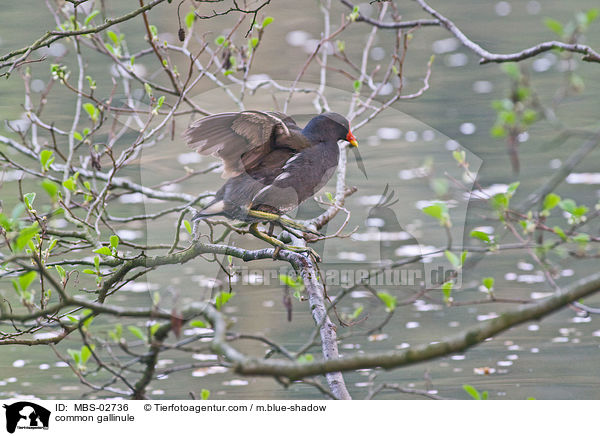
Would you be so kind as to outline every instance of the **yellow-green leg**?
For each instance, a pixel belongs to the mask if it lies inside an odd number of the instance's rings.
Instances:
[[[258,229],[258,223],[252,223],[249,228],[249,232],[256,237],[272,245],[278,249],[283,249],[292,251],[297,252],[309,252],[319,263],[321,260],[319,254],[313,249],[309,247],[303,247],[287,245],[281,241],[274,237],[270,236],[263,232]]]
[[[247,213],[250,217],[256,218],[264,220],[276,222],[284,226],[299,230],[303,232],[313,234],[319,236],[323,236],[318,232],[308,228],[292,220],[284,218],[276,214],[267,212],[260,211],[249,209]]]

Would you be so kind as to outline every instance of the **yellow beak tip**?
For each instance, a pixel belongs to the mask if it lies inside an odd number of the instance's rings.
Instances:
[[[348,142],[354,147],[358,147],[358,142],[356,140],[352,140]]]

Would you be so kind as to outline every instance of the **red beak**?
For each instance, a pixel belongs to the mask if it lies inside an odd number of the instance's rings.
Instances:
[[[358,143],[355,137],[350,130],[348,133],[346,137],[346,140],[354,147],[358,147]]]

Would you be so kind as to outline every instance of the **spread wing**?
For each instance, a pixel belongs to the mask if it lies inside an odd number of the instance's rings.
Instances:
[[[282,113],[276,112],[244,111],[245,112],[215,114],[198,120],[191,124],[184,134],[185,139],[189,146],[202,155],[212,155],[221,159],[224,164],[223,178],[230,178],[251,170],[257,166],[268,154],[279,148],[290,148],[296,151],[310,146],[310,144],[292,118]]]

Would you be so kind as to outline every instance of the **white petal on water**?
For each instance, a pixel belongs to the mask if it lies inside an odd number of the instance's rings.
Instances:
[[[385,225],[385,221],[383,219],[374,217],[373,218],[369,218],[365,221],[365,225],[368,227],[378,227],[376,228],[382,227]]]
[[[528,331],[539,331],[540,327],[538,324],[532,324],[527,327]]]
[[[191,375],[194,377],[203,377],[208,375],[221,373],[225,373],[229,370],[228,369],[223,367],[217,366],[211,366],[213,367],[203,368],[199,368],[193,371]]]
[[[468,57],[466,54],[462,53],[454,53],[445,57],[444,61],[447,66],[452,67],[459,67],[467,65],[468,61]]]
[[[479,94],[485,94],[490,93],[493,89],[493,84],[489,81],[485,80],[481,80],[479,81],[475,81],[472,86],[473,91]]]
[[[377,130],[377,136],[385,140],[395,140],[400,138],[402,134],[402,132],[399,128],[382,127]]]
[[[406,323],[405,327],[408,329],[414,329],[420,327],[420,323],[416,321],[410,321]]]
[[[510,14],[512,9],[511,4],[506,1],[501,1],[497,3],[496,4],[494,8],[497,15],[502,17],[507,16]]]
[[[418,133],[414,131],[407,131],[405,134],[405,140],[408,142],[416,142],[418,139]]]
[[[554,159],[552,159],[549,163],[549,167],[552,169],[557,169],[561,167],[562,163],[562,162],[560,159],[556,158]]]
[[[517,268],[524,271],[531,271],[534,269],[534,265],[530,263],[526,263],[526,262],[521,261],[517,263]]]
[[[226,386],[245,386],[249,384],[249,381],[240,379],[232,379],[234,380],[224,381],[222,384]]]
[[[198,354],[193,354],[192,357],[193,359],[201,361],[218,360],[218,356],[213,354],[206,354],[196,353]]]
[[[379,61],[385,58],[385,49],[381,47],[373,47],[370,52],[370,56],[372,60],[377,61]]]
[[[497,364],[498,366],[505,367],[511,366],[513,365],[513,361],[498,361]]]
[[[584,317],[577,316],[570,319],[572,320],[569,320],[573,323],[588,323],[592,321],[592,316]]]
[[[272,80],[270,76],[266,74],[254,74],[248,76],[248,80],[247,81],[246,86],[251,89],[254,89],[261,85],[265,87],[264,83],[266,82],[270,82]]]
[[[137,230],[123,229],[121,229],[116,232],[120,239],[130,241],[141,238],[144,236],[144,232]]]
[[[566,179],[567,183],[572,184],[600,184],[600,173],[571,173]]]
[[[136,293],[141,293],[148,292],[153,290],[157,290],[161,287],[155,283],[150,283],[142,281],[137,282],[130,282],[125,284],[120,290],[125,291]]]
[[[536,0],[532,0],[528,2],[527,1],[526,9],[529,15],[536,15],[540,13],[541,9],[541,4]]]
[[[182,153],[177,156],[177,159],[180,164],[184,165],[189,164],[193,164],[198,163],[202,161],[202,156],[199,154],[195,152],[189,152],[187,153]]]
[[[456,50],[460,47],[460,42],[455,37],[447,38],[435,41],[432,45],[432,49],[434,53],[439,54],[449,53]]]
[[[532,67],[535,72],[543,72],[547,71],[551,68],[553,64],[552,60],[546,57],[542,57],[534,60],[532,64]]]
[[[422,139],[427,142],[433,141],[435,138],[435,132],[431,130],[424,130],[422,133]]]
[[[457,150],[460,146],[460,144],[456,141],[451,139],[445,142],[445,148],[450,151],[452,151]]]
[[[485,314],[477,315],[476,319],[478,320],[476,321],[486,321],[492,319],[498,318],[499,315],[498,314],[494,312],[489,312],[491,313]]]
[[[357,261],[360,262],[365,261],[367,258],[366,254],[357,252],[347,252],[343,251],[338,253],[337,257],[341,260]]]
[[[541,272],[537,272],[539,273],[534,275],[533,274],[529,274],[519,275],[517,279],[518,282],[527,283],[541,283],[545,281],[545,278]]]
[[[465,122],[460,125],[460,132],[465,135],[471,135],[475,133],[476,131],[476,127],[473,123],[469,122]]]
[[[25,360],[19,359],[20,360],[15,360],[12,364],[12,366],[16,368],[20,368],[25,366],[26,362]]]
[[[304,31],[300,30],[295,30],[288,33],[285,38],[287,43],[292,46],[297,47],[304,45],[310,37],[310,34]]]

